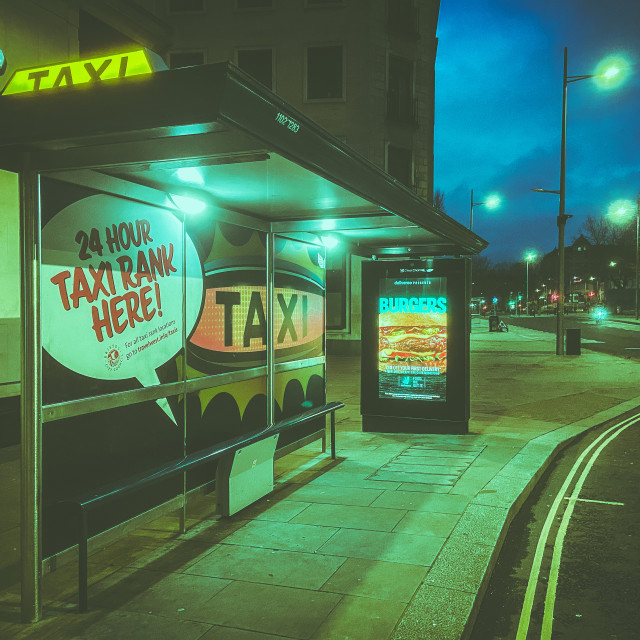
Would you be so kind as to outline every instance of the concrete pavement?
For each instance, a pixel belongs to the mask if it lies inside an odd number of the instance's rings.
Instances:
[[[0,637],[51,639],[84,638],[169,638],[213,640],[338,639],[363,640],[460,639],[468,633],[511,519],[553,457],[566,443],[590,427],[640,404],[638,363],[582,349],[582,356],[555,357],[553,335],[512,326],[508,333],[489,333],[485,322],[476,322],[472,336],[472,417],[469,436],[362,434],[359,411],[359,358],[331,357],[328,363],[329,399],[343,400],[348,406],[338,414],[337,462],[311,445],[276,462],[277,483],[273,494],[225,521],[208,513],[215,501],[210,494],[189,505],[189,532],[176,535],[177,515],[165,516],[90,556],[90,613],[81,616],[75,613],[76,564],[61,566],[44,577],[45,620],[29,627],[17,623],[19,601],[15,584],[0,593]]]

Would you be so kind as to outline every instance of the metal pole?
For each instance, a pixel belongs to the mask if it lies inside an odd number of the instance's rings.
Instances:
[[[21,369],[21,556],[21,617],[23,622],[37,622],[41,617],[41,575],[42,571],[40,507],[42,459],[41,362],[40,291],[41,237],[39,191],[39,175],[26,166],[20,174],[21,289],[21,340],[22,344]]]
[[[469,301],[467,301],[467,305],[473,297],[472,264],[472,256],[469,259]],[[471,189],[470,208],[470,231],[472,231],[473,225],[473,208],[474,204],[473,197],[473,189]],[[472,331],[472,321],[471,314],[469,314],[469,333],[473,332]]]
[[[559,191],[559,212],[557,220],[558,230],[558,253],[559,257],[558,276],[558,289],[559,295],[558,299],[556,337],[556,355],[564,355],[564,297],[565,289],[564,285],[565,237],[565,226],[567,217],[565,213],[565,187],[566,165],[566,122],[567,100],[567,47],[564,47],[564,56],[563,85],[562,114],[560,182]]]
[[[473,208],[474,204],[473,199],[473,188],[471,191],[470,210],[470,231],[474,230],[473,229]]]
[[[182,352],[183,356],[182,381],[184,386],[183,397],[183,440],[182,454],[185,458],[187,454],[187,395],[186,391],[187,361],[186,327],[187,323],[187,274],[186,251],[187,216],[183,213],[182,220]],[[181,507],[179,515],[179,530],[181,534],[186,534],[187,514],[187,472],[182,473],[182,488]]]
[[[639,269],[639,239],[640,227],[639,229],[640,221],[640,195],[638,201],[638,208],[636,216],[636,248],[635,271],[635,319],[638,320],[639,318],[638,289]]]
[[[529,261],[527,258],[526,275],[526,311],[527,315],[530,315],[529,308]]]
[[[267,367],[267,386],[266,390],[267,400],[267,423],[269,426],[275,423],[275,339],[274,330],[275,276],[275,234],[270,230],[267,234],[266,259],[267,265],[266,319],[267,325],[266,363]]]

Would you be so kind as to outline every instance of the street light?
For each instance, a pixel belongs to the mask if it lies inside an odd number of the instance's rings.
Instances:
[[[474,202],[473,189],[471,190],[470,205],[470,231],[473,231],[473,207],[483,205],[490,209],[497,208],[500,204],[501,200],[499,196],[495,194],[489,195],[484,202]],[[470,262],[469,269],[469,276],[471,297],[473,297],[473,285],[472,266],[472,262]],[[469,323],[469,332],[471,332],[471,323]]]
[[[490,209],[494,209],[498,207],[501,203],[501,198],[496,194],[489,195],[484,202],[474,202],[473,194],[473,190],[471,190],[470,207],[470,231],[474,230],[473,229],[473,210],[474,206],[478,206],[483,205]]]
[[[619,86],[628,73],[629,65],[620,57],[605,59],[597,66],[595,74],[568,76],[568,50],[565,46],[564,51],[561,137],[560,185],[558,190],[531,189],[534,191],[548,193],[555,193],[559,195],[559,212],[557,217],[559,262],[558,269],[558,291],[556,333],[556,355],[564,355],[565,351],[564,346],[564,284],[565,250],[564,241],[566,221],[572,216],[565,214],[566,153],[567,88],[570,83],[591,78],[595,79],[599,87],[604,89]]]
[[[640,255],[639,246],[640,238],[640,191],[635,206],[636,230],[635,269],[635,317],[637,321],[640,317],[639,308],[639,277]],[[616,219],[628,220],[629,216],[634,213],[634,203],[629,200],[618,200],[611,204],[609,208],[609,214],[612,218]]]
[[[529,266],[530,262],[535,261],[537,257],[537,253],[530,251],[525,255],[526,267],[526,305],[527,315],[531,315],[529,308]]]

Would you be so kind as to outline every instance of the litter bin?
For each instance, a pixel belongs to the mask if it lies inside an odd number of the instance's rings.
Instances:
[[[581,355],[581,330],[576,328],[571,328],[566,330],[566,355]]]
[[[499,331],[499,316],[497,315],[490,315],[489,318],[489,331],[491,332],[495,332]]]

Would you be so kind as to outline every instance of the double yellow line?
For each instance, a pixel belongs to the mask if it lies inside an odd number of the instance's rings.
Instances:
[[[603,449],[621,433],[629,427],[637,423],[640,418],[639,413],[609,428],[587,447],[573,465],[554,501],[546,519],[537,545],[525,595],[517,633],[516,640],[526,640],[529,629],[533,605],[545,548],[553,524],[560,506],[565,498],[569,501],[556,536],[545,600],[541,636],[541,640],[550,640],[553,622],[553,615],[563,543],[575,503],[589,473]],[[590,456],[570,496],[567,495],[569,487],[584,461]]]

